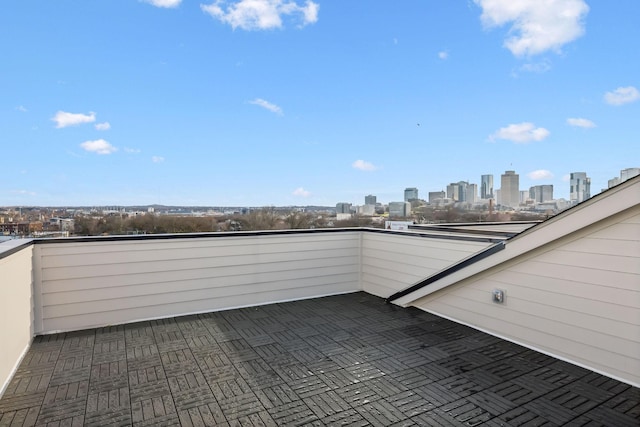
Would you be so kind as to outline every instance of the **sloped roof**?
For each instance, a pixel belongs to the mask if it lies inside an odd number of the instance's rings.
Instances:
[[[497,222],[454,223],[432,224],[417,224],[409,226],[409,229],[413,231],[427,231],[444,232],[483,235],[494,235],[498,236],[511,237],[541,222],[539,219],[535,221],[521,221]]]
[[[504,250],[489,251],[488,256],[478,256],[474,259],[465,259],[421,282],[422,286],[413,286],[404,292],[400,292],[387,300],[406,307],[418,299],[523,255],[552,242],[579,231],[596,223],[640,204],[640,175],[620,184],[593,197],[549,219],[531,227],[507,240],[496,245],[504,245]]]

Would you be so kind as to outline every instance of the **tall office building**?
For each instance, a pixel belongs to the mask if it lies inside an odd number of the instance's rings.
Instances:
[[[364,204],[366,205],[356,207],[356,213],[360,215],[367,216],[373,216],[375,213],[375,205],[368,204]]]
[[[389,202],[389,218],[396,218],[400,217],[403,218],[411,216],[411,203],[407,202]]]
[[[446,194],[444,191],[440,191],[436,192],[429,192],[428,195],[428,199],[430,204],[436,203],[436,202],[446,198]]]
[[[504,206],[511,207],[513,208],[518,207],[519,203],[520,196],[519,191],[519,175],[514,172],[516,171],[505,171],[505,173],[501,175],[501,204]]]
[[[453,201],[459,201],[458,191],[456,183],[452,183],[446,186],[446,196],[447,198],[452,200]]]
[[[466,201],[468,182],[460,181],[461,182],[453,183],[447,185],[446,193],[448,198],[455,202],[462,202]]]
[[[620,170],[620,176],[608,180],[608,188],[611,188],[623,182],[636,176],[640,175],[640,168],[628,168]]]
[[[640,175],[640,168],[627,168],[620,171],[620,182],[623,182],[634,177],[638,175]]]
[[[406,188],[404,191],[404,201],[407,202],[412,200],[416,200],[419,198],[418,195],[418,189],[416,188]]]
[[[351,213],[351,209],[352,205],[351,203],[337,203],[336,206],[336,214],[347,214]]]
[[[369,195],[365,196],[365,205],[373,205],[375,206],[377,202],[377,197],[374,195]]]
[[[541,203],[553,200],[553,185],[540,185],[536,186],[530,187],[529,196],[533,201],[537,203]]]
[[[487,175],[481,175],[481,182],[480,195],[481,199],[494,199],[493,177],[492,173]]]
[[[570,174],[570,200],[572,204],[579,203],[583,202],[591,197],[590,191],[590,187],[591,179],[587,176],[585,172],[575,172]]]
[[[478,200],[478,188],[477,184],[468,184],[466,189],[465,200],[468,203],[476,203]]]
[[[608,181],[608,188],[611,188],[621,183],[621,181],[619,177],[615,177],[609,180]]]

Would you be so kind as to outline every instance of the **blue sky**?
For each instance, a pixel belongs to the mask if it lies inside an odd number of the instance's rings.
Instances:
[[[598,1],[568,0],[408,0],[401,2],[350,2],[331,0],[91,0],[5,1],[0,16],[0,142],[4,155],[4,179],[0,181],[0,206],[165,204],[231,206],[363,204],[368,193],[385,202],[402,200],[404,187],[417,187],[422,197],[460,179],[479,184],[481,174],[493,174],[498,189],[500,174],[511,168],[519,173],[521,191],[538,184],[554,184],[554,197],[569,197],[568,173],[584,170],[592,179],[592,193],[597,193],[623,168],[640,166],[640,2],[636,0]]]

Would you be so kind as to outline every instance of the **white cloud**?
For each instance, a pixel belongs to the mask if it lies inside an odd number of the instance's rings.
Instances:
[[[85,123],[90,123],[95,121],[96,117],[94,112],[90,112],[89,114],[75,113],[71,113],[62,111],[58,111],[55,116],[50,120],[56,122],[56,128],[62,128],[70,126],[74,126],[79,125]]]
[[[548,170],[540,169],[541,170],[536,170],[529,173],[526,175],[532,180],[547,180],[553,178],[553,173]]]
[[[562,181],[565,182],[570,182],[570,174],[565,174],[564,176],[563,174]]]
[[[593,121],[583,118],[569,118],[567,119],[567,123],[571,126],[585,128],[592,128],[596,127],[596,125]]]
[[[103,131],[108,130],[112,127],[111,126],[109,122],[105,122],[103,123],[99,123],[95,124],[95,129],[98,130]]]
[[[178,6],[179,6],[182,1],[183,0],[141,0],[143,1],[157,7],[166,8],[174,8]]]
[[[546,72],[551,69],[551,64],[549,60],[545,59],[545,60],[539,62],[533,63],[527,63],[521,66],[519,70],[526,72],[538,73],[541,74]]]
[[[127,153],[139,153],[142,151],[139,149],[132,148],[126,147],[125,147],[124,150]]]
[[[244,0],[229,2],[222,0],[217,0],[209,5],[201,4],[200,6],[203,11],[224,23],[231,25],[233,29],[240,28],[246,30],[262,30],[282,28],[282,20],[284,16],[294,15],[298,17],[301,26],[317,22],[318,18],[319,4],[308,0],[301,6],[296,1],[278,0]]]
[[[352,163],[352,167],[359,170],[366,171],[374,171],[378,169],[375,165],[369,162],[362,160],[356,160],[356,161]]]
[[[16,107],[16,110],[22,112],[27,112],[28,110],[23,105],[19,105],[21,106]]]
[[[446,51],[440,51],[438,54],[439,59],[444,60],[448,59],[449,55],[450,54]]]
[[[86,141],[79,145],[85,150],[90,152],[94,152],[98,154],[103,155],[111,154],[119,150],[104,139],[97,139],[99,140]]]
[[[152,160],[153,163],[161,163],[165,161],[165,158],[160,156],[152,156],[151,160]]]
[[[620,87],[613,91],[607,92],[604,96],[605,101],[609,104],[617,106],[637,101],[640,97],[640,93],[637,88],[631,86],[626,87]]]
[[[490,142],[499,139],[508,140],[517,143],[526,143],[534,141],[541,141],[548,137],[550,133],[547,129],[539,127],[536,128],[534,124],[529,122],[525,122],[518,124],[511,124],[506,127],[501,128],[489,137]]]
[[[589,11],[589,7],[584,0],[473,0],[476,4],[482,8],[481,20],[485,28],[499,27],[510,24],[509,37],[504,41],[504,46],[517,56],[534,55],[542,53],[549,50],[560,51],[562,46],[575,40],[583,35],[585,31],[583,21]]]
[[[292,193],[292,195],[306,198],[310,196],[311,196],[311,192],[310,192],[306,190],[302,187],[297,187]]]
[[[249,101],[250,104],[257,105],[268,110],[277,114],[282,115],[283,113],[282,109],[280,107],[265,100],[260,98],[256,98],[255,100]]]

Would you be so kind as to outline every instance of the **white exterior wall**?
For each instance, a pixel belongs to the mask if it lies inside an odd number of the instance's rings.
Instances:
[[[37,334],[80,329],[177,315],[328,295],[359,290],[360,254],[360,232],[350,232],[239,236],[235,235],[198,238],[145,239],[119,241],[115,240],[37,244],[34,249],[35,307],[35,330]]]
[[[428,311],[469,325],[635,385],[640,385],[640,205],[632,208],[505,263],[470,277],[458,283],[441,289],[415,301],[411,304]],[[491,289],[506,289],[506,303],[502,305],[491,302]]]
[[[408,235],[399,235],[364,232],[362,236],[362,290],[371,294],[385,298],[422,280],[455,263],[492,245],[492,243],[447,239],[425,238]]]
[[[30,344],[32,336],[32,302],[31,298],[32,292],[32,258],[33,246],[29,246],[0,260],[0,341],[1,345],[0,356],[0,396],[3,393],[10,379]],[[1,250],[16,242],[8,242],[0,245]]]

